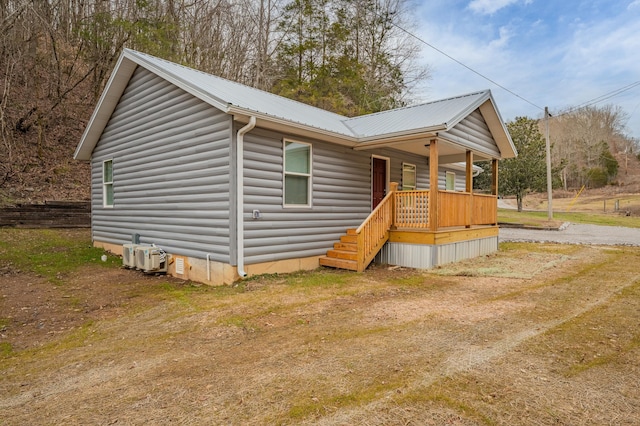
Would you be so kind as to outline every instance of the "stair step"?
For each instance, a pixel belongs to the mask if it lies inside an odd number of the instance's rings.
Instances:
[[[347,229],[347,235],[357,235],[357,229],[355,228],[349,228],[351,229]]]
[[[337,268],[350,270],[357,271],[357,262],[353,260],[341,259],[326,257],[322,257],[319,259],[320,265],[324,266]]]
[[[344,259],[352,260],[356,261],[357,259],[357,252],[341,250],[328,250],[327,253],[327,257],[333,258]]]
[[[340,237],[340,242],[345,243],[357,243],[357,235],[344,235]]]
[[[355,243],[348,243],[338,242],[333,244],[335,245],[333,246],[335,250],[341,250],[348,251],[357,252],[357,244]]]

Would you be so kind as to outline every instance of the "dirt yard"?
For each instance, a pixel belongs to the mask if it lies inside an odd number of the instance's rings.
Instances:
[[[309,273],[259,277],[234,286],[211,288],[164,277],[150,276],[97,263],[50,277],[22,270],[11,263],[0,266],[0,425],[48,424],[83,425],[201,424],[438,425],[638,425],[640,416],[640,248],[505,243],[498,254],[427,272],[377,266],[359,274],[324,269]],[[88,230],[72,231],[65,238],[88,239]]]

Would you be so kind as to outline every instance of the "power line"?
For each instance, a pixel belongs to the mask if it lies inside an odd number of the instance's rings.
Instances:
[[[630,84],[614,90],[592,99],[577,105],[569,108],[555,115],[560,116],[565,115],[580,109],[599,103],[623,93],[636,87],[640,86],[640,80]]]
[[[544,108],[539,106],[520,95],[502,85],[490,78],[479,72],[450,55],[433,45],[424,40],[420,37],[407,30],[392,22],[391,23],[392,25],[401,31],[412,37],[455,62],[472,72],[484,79],[497,86],[516,97],[531,105],[540,110],[544,110]]]
[[[431,44],[415,34],[392,22],[389,22],[396,28],[453,61],[470,71],[516,97],[540,110],[544,110],[544,108],[538,105],[500,84],[494,80],[479,72],[435,46]],[[602,102],[634,88],[640,85],[640,81],[635,82],[612,91],[570,108],[555,115],[556,117],[567,114],[576,110]]]

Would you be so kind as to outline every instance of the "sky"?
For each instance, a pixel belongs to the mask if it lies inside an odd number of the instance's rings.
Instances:
[[[552,115],[640,81],[640,0],[416,0],[418,26],[413,32],[421,39],[521,97],[516,96],[474,73],[423,43],[420,61],[431,68],[431,79],[415,91],[417,97],[424,101],[440,99],[490,88],[504,121],[509,121],[521,116],[539,118],[543,116],[544,106],[548,106]],[[626,135],[640,139],[640,85],[595,105],[602,106],[609,104],[621,107],[628,116]]]

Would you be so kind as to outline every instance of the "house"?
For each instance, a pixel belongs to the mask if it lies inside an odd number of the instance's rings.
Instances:
[[[119,59],[74,154],[74,159],[91,161],[92,244],[121,255],[135,243],[156,245],[161,251],[169,274],[211,284],[230,283],[242,276],[317,268],[319,264],[362,271],[375,256],[379,262],[424,268],[497,250],[497,160],[516,156],[516,151],[489,90],[462,96],[354,118],[349,118],[220,78],[133,50],[125,50]],[[493,195],[472,193],[473,162],[490,161],[493,165]]]

